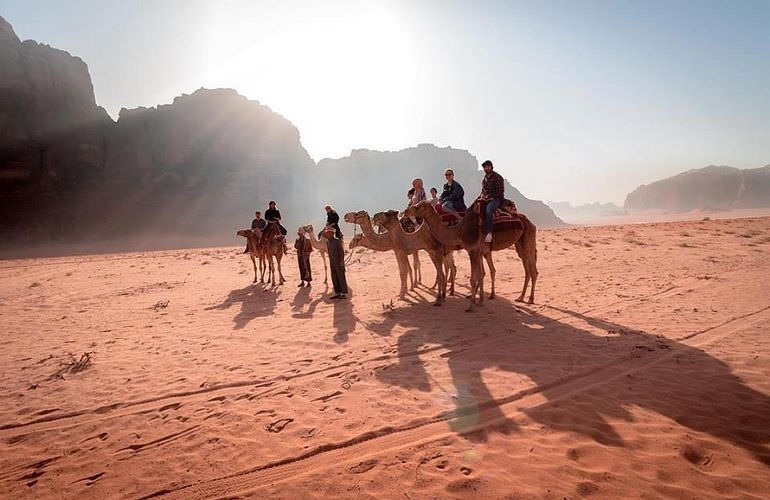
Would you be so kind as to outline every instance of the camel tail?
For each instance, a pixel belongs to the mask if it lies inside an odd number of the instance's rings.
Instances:
[[[519,215],[524,227],[523,233],[520,239],[516,241],[515,248],[518,256],[524,261],[527,256],[533,263],[537,263],[537,246],[536,242],[537,230],[536,226],[530,221],[526,215],[519,213]]]

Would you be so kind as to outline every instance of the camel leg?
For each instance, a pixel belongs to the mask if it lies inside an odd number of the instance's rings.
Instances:
[[[413,255],[412,254],[413,259],[414,277],[412,281],[412,285],[411,289],[414,290],[418,284],[421,284],[421,267],[419,259],[418,251],[415,251]]]
[[[450,253],[445,256],[446,273],[445,274],[449,276],[449,295],[454,296],[455,290],[456,266],[454,262],[454,258],[452,253]]]
[[[284,284],[285,280],[282,274],[281,264],[282,258],[282,254],[279,253],[276,257],[279,277],[279,284]]]
[[[429,255],[433,263],[436,270],[437,281],[438,283],[437,297],[434,305],[440,306],[444,302],[446,293],[446,283],[443,269],[444,261],[443,255],[438,252],[429,252]]]
[[[260,283],[264,283],[264,277],[267,265],[266,264],[264,253],[259,255],[260,278]]]
[[[250,252],[250,258],[252,262],[254,270],[254,278],[253,283],[256,283],[257,281],[257,270],[256,259],[254,254]]]
[[[413,280],[411,269],[409,263],[407,254],[396,254],[396,258],[398,266],[400,279],[400,292],[399,296],[402,300],[405,298],[407,291],[407,273]]]
[[[493,261],[492,253],[491,251],[485,254],[485,258],[490,272],[491,290],[489,295],[489,299],[495,299],[495,280],[496,270]]]
[[[320,254],[321,254],[324,266],[324,284],[327,285],[328,283],[328,279],[327,260],[327,256],[326,251],[320,250],[319,249]]]
[[[473,312],[474,310],[476,293],[479,288],[479,283],[483,278],[482,274],[483,272],[483,264],[481,264],[481,257],[478,251],[473,251],[469,250],[468,252],[471,265],[471,277],[470,284],[469,305],[465,312]],[[482,268],[481,272],[479,269],[480,265]]]
[[[530,267],[526,259],[522,259],[522,263],[524,270],[525,275],[524,276],[524,282],[523,287],[521,293],[518,298],[515,299],[516,302],[524,302],[524,298],[529,284],[530,278]]]
[[[537,268],[536,260],[532,259],[527,259],[530,260],[528,265],[529,269],[529,273],[532,280],[531,291],[528,303],[533,305],[535,296],[535,285],[539,274]]]
[[[268,278],[267,282],[271,284],[271,286],[275,286],[274,275],[274,269],[273,256],[269,254],[267,255],[268,263]]]

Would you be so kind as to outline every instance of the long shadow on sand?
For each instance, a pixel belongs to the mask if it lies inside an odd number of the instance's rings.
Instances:
[[[482,377],[485,370],[495,369],[522,374],[530,378],[547,402],[521,410],[534,420],[555,429],[585,434],[606,445],[625,446],[623,439],[607,421],[608,417],[630,421],[634,418],[627,408],[635,406],[651,410],[693,430],[732,442],[752,453],[759,460],[770,466],[770,397],[749,387],[733,374],[727,364],[692,346],[563,309],[559,310],[564,316],[579,320],[604,331],[602,335],[517,307],[502,297],[485,304],[477,313],[456,317],[451,321],[437,320],[432,306],[420,305],[399,309],[389,314],[380,322],[367,324],[368,329],[380,335],[389,336],[396,325],[409,329],[397,338],[398,363],[379,370],[376,375],[385,382],[423,391],[431,391],[433,386],[446,392],[456,408],[445,415],[450,427],[471,440],[485,440],[490,430],[507,433],[517,430],[517,425],[504,417],[499,406],[533,393],[531,385],[519,389],[496,386],[497,397],[493,396]],[[448,363],[454,389],[440,386],[431,376],[419,355],[434,346],[449,350],[440,356]],[[566,397],[564,387],[584,382],[597,383],[593,389],[581,391],[579,397]],[[464,431],[487,423],[486,430]],[[615,375],[597,381],[604,372]],[[690,454],[684,456],[694,462],[700,458]]]
[[[232,290],[222,303],[206,308],[206,310],[225,310],[235,305],[240,304],[241,309],[237,315],[233,318],[234,328],[236,330],[245,328],[251,320],[260,317],[268,316],[272,314],[277,304],[278,290],[274,288],[269,288],[263,287],[257,284],[252,284],[240,289]]]

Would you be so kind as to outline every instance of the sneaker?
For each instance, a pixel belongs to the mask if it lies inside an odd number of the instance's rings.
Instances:
[[[493,239],[492,233],[487,233],[484,241],[486,242],[484,243],[492,243],[492,237]]]

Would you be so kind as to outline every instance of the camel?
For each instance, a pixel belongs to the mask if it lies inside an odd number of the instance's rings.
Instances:
[[[269,274],[269,280],[272,286],[276,286],[276,281],[275,276],[276,266],[273,261],[274,256],[277,264],[277,270],[279,277],[279,285],[284,283],[285,280],[282,274],[281,263],[284,253],[284,245],[277,224],[273,223],[269,223],[264,235],[266,242],[264,245],[265,253],[268,262]]]
[[[454,263],[453,254],[451,253],[445,257],[444,266],[444,272],[445,276],[451,276],[448,283],[449,289],[448,294],[453,296],[455,292],[455,285],[456,267]],[[379,251],[379,249],[369,241],[365,234],[361,233],[354,236],[354,237],[349,244],[349,249],[352,250],[356,247],[359,246],[377,251]],[[429,288],[434,289],[438,286],[438,277],[436,277],[433,285]],[[414,282],[412,288],[414,290]]]
[[[394,248],[409,253],[419,250],[426,250],[434,265],[438,283],[436,300],[433,305],[440,305],[445,301],[447,288],[444,267],[445,256],[453,251],[453,247],[447,248],[433,237],[426,225],[422,225],[410,234],[404,231],[396,210],[385,211],[374,215],[373,222],[387,229],[386,234],[393,243]]]
[[[314,249],[320,253],[324,266],[324,271],[325,275],[324,284],[328,284],[327,255],[327,245],[328,239],[322,236],[319,240],[316,236],[313,225],[306,225],[301,227],[298,229],[308,235]]]
[[[523,214],[519,214],[525,229],[498,228],[495,232],[495,238],[492,245],[483,243],[478,224],[478,215],[474,210],[469,210],[458,226],[446,226],[429,203],[422,202],[406,210],[405,215],[422,217],[435,238],[446,246],[459,246],[467,250],[471,259],[472,270],[471,285],[471,305],[468,310],[472,310],[476,292],[479,291],[479,302],[483,301],[483,282],[484,270],[481,261],[482,256],[486,261],[490,270],[491,286],[490,299],[495,297],[495,270],[492,258],[492,251],[500,250],[514,245],[524,267],[525,276],[523,289],[516,301],[523,302],[530,280],[532,284],[528,303],[534,304],[535,286],[538,275],[537,265],[536,226]]]
[[[245,237],[247,240],[248,252],[253,264],[254,270],[254,278],[253,282],[257,283],[257,267],[256,260],[259,259],[260,282],[264,284],[264,276],[266,268],[266,261],[261,242],[262,232],[258,229],[243,229],[245,230],[240,230],[235,234]]]
[[[384,233],[380,234],[375,232],[369,215],[366,211],[362,210],[358,212],[350,212],[344,215],[345,222],[359,225],[362,229],[368,248],[378,251],[393,251],[398,265],[401,286],[399,296],[402,300],[405,296],[407,291],[407,274],[411,281],[411,289],[414,289],[416,285],[408,259],[408,254],[394,247],[389,237]]]

